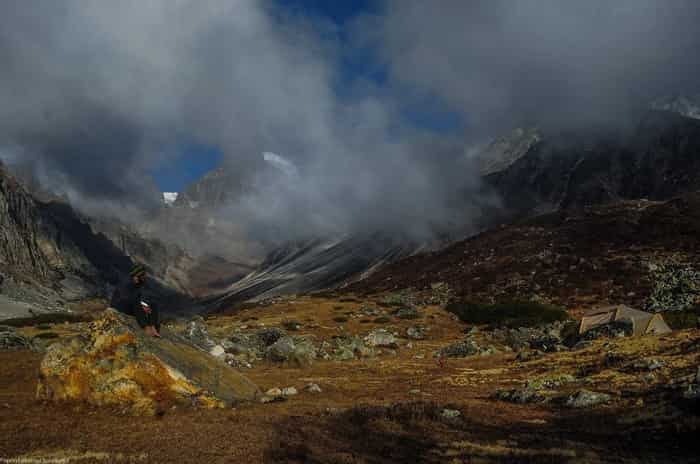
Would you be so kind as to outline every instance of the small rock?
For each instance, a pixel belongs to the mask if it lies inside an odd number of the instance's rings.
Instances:
[[[367,316],[378,316],[383,313],[378,309],[373,307],[372,307],[366,306],[360,309],[361,313],[362,313]]]
[[[449,345],[445,347],[438,352],[438,357],[465,357],[474,355],[478,354],[481,350],[478,344],[473,341],[469,339],[465,339],[465,340]]]
[[[632,366],[639,370],[644,370],[653,371],[661,368],[665,366],[665,361],[652,358],[647,359],[642,359],[634,363]]]
[[[270,328],[263,328],[256,331],[255,336],[261,343],[263,346],[268,347],[272,345],[287,335],[285,333],[283,330],[273,327]],[[261,322],[260,327],[265,326]]]
[[[700,397],[700,385],[689,385],[687,389],[683,392],[683,397],[686,399],[699,399]]]
[[[451,409],[443,409],[440,414],[440,416],[444,419],[452,420],[457,418],[461,416],[461,412],[459,410]]]
[[[282,395],[286,397],[291,396],[297,395],[298,393],[297,389],[295,387],[291,386],[290,387],[286,387],[283,389],[282,390]]]
[[[411,394],[416,395],[421,393],[422,392],[418,389],[412,389],[407,393]]]
[[[420,326],[414,326],[406,329],[406,336],[411,339],[418,340],[424,340],[426,337],[427,328]]]
[[[291,320],[284,320],[286,321],[282,321],[281,325],[287,330],[292,331],[296,331],[300,330],[303,325],[302,323],[297,321]]]
[[[576,408],[583,408],[590,407],[606,403],[611,400],[611,396],[607,394],[594,392],[587,390],[579,390],[567,398],[566,405],[567,407]]]
[[[554,375],[542,377],[535,379],[529,380],[526,387],[537,390],[542,389],[555,389],[560,387],[565,384],[570,383],[575,381],[575,379],[572,375],[566,374],[562,374],[558,375]]]
[[[185,335],[185,337],[197,346],[207,351],[211,350],[216,344],[209,336],[203,317],[196,317],[189,322]]]
[[[272,388],[265,392],[265,395],[272,397],[279,396],[281,396],[283,393],[281,389],[276,387],[274,388]]]
[[[366,344],[371,347],[377,347],[398,348],[396,337],[391,333],[384,329],[378,329],[373,331],[364,338]]]
[[[543,395],[536,390],[525,387],[527,388],[504,390],[498,390],[495,396],[498,400],[521,404],[540,402],[546,399]]]
[[[301,337],[297,337],[293,338],[288,336],[282,336],[267,348],[265,352],[266,359],[276,362],[284,362],[299,366],[307,366],[313,362],[316,358],[316,349],[310,341]]]
[[[221,357],[226,354],[226,352],[222,345],[216,345],[210,350],[210,354],[215,357]]]
[[[322,391],[318,384],[314,383],[308,383],[304,388],[305,391],[312,393],[321,393]]]
[[[398,310],[395,314],[396,317],[400,319],[415,319],[420,318],[420,314],[416,308],[408,306],[410,307],[405,307]]]

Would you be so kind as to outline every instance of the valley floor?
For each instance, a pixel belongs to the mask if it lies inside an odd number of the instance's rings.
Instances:
[[[224,410],[175,409],[155,417],[136,418],[81,404],[42,403],[34,399],[40,355],[29,351],[0,351],[0,462],[178,462],[195,463],[264,462],[365,463],[411,462],[494,463],[697,462],[698,400],[683,399],[683,390],[694,381],[700,360],[700,330],[688,330],[657,337],[598,340],[580,351],[545,354],[529,361],[517,361],[515,353],[502,350],[493,355],[450,358],[438,364],[432,352],[463,339],[466,326],[438,307],[423,308],[421,320],[393,320],[382,324],[366,318],[349,316],[370,302],[353,297],[337,299],[304,297],[207,319],[207,327],[213,336],[241,326],[277,326],[290,318],[303,324],[297,334],[323,339],[346,333],[363,335],[380,326],[404,335],[406,328],[419,324],[430,328],[426,340],[399,339],[399,348],[371,358],[350,361],[320,360],[308,367],[296,368],[261,362],[243,371],[263,389],[294,386],[300,393],[283,402],[247,404]],[[521,388],[528,380],[569,377],[571,382],[551,388],[551,401],[520,405],[492,398],[498,390]],[[577,409],[568,408],[558,399],[583,388],[609,394],[613,399],[607,404]],[[653,358],[664,364],[651,374],[638,367],[639,362]],[[309,383],[318,383],[323,392],[313,394],[302,389]],[[61,324],[61,336],[79,328]]]

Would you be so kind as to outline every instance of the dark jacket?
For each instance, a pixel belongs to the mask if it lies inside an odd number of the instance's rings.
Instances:
[[[147,303],[151,309],[150,313],[144,312],[141,302],[144,301],[142,286],[136,285],[131,279],[122,285],[116,288],[111,298],[110,306],[127,315],[134,316],[141,327],[151,325],[159,329],[160,323],[158,310],[155,304],[151,303]]]
[[[135,284],[132,280],[128,280],[123,284],[117,287],[114,292],[111,299],[110,306],[128,315],[135,316],[141,308],[142,294],[142,287]]]

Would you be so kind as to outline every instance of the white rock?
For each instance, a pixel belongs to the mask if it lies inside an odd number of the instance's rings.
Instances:
[[[305,391],[312,393],[321,393],[322,391],[318,384],[312,383],[308,383],[304,388]]]
[[[281,390],[283,391],[281,392],[283,396],[291,396],[299,394],[296,388],[292,386],[293,387],[287,387]]]
[[[283,392],[280,388],[274,387],[276,388],[272,388],[267,391],[266,391],[265,395],[273,397],[277,396],[281,396],[283,393]]]
[[[221,357],[225,355],[226,354],[224,348],[220,345],[216,345],[210,350],[210,354],[215,357]]]
[[[461,412],[459,410],[449,409],[443,409],[440,414],[442,418],[449,419],[455,419],[461,416]]]

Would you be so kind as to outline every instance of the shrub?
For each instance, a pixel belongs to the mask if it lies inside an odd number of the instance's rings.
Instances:
[[[34,338],[43,339],[52,339],[59,338],[58,334],[54,332],[43,332],[35,335]]]
[[[693,308],[680,311],[667,311],[663,312],[663,317],[672,330],[679,330],[693,328],[697,328],[700,320],[700,305],[695,305]]]
[[[381,302],[385,305],[392,306],[401,306],[407,304],[408,300],[407,295],[403,293],[393,293],[395,294],[390,294],[384,297]]]
[[[466,323],[478,325],[487,324],[494,327],[506,327],[510,328],[525,327],[531,327],[543,324],[570,319],[568,313],[562,308],[529,301],[511,302],[492,304],[488,304],[469,302],[452,302],[446,306],[446,310],[458,316],[460,320]]]

